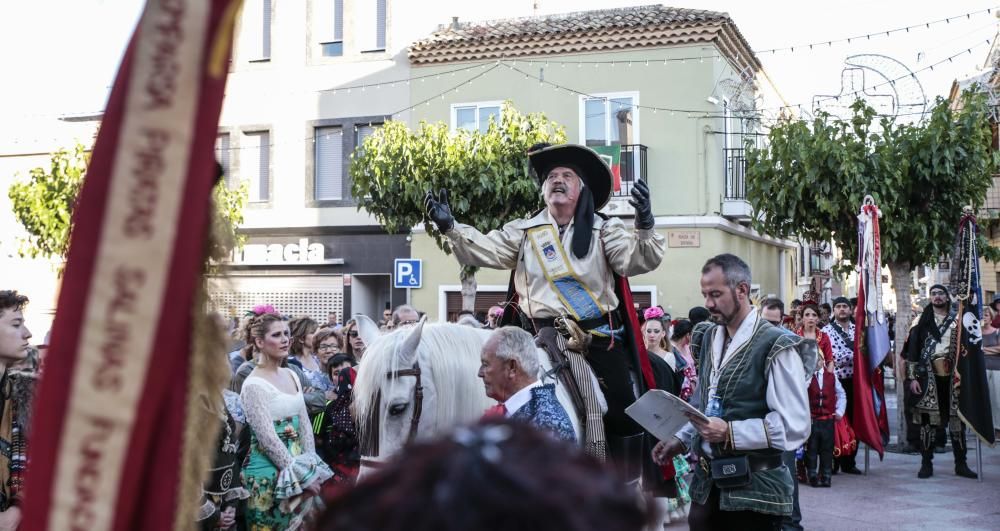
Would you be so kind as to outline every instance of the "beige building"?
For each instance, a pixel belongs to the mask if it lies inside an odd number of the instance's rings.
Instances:
[[[755,123],[742,117],[752,114],[761,92],[758,82],[761,64],[733,21],[725,13],[652,6],[476,22],[457,21],[414,44],[408,51],[413,75],[430,76],[426,82],[411,85],[411,100],[428,102],[412,110],[411,125],[421,121],[446,121],[454,128],[483,128],[505,99],[522,112],[541,112],[564,127],[571,142],[620,151],[621,183],[606,213],[632,219],[627,199],[635,179],[647,180],[651,190],[657,230],[665,236],[669,246],[660,269],[631,279],[640,304],[660,304],[675,316],[685,316],[690,307],[703,304],[698,283],[703,262],[717,253],[731,252],[747,260],[754,274],[754,290],[760,295],[774,294],[788,301],[799,294],[798,282],[802,267],[797,243],[764,236],[749,228],[751,209],[745,198],[743,144],[761,133]],[[458,265],[418,229],[413,233],[412,256],[425,262],[423,288],[412,290],[411,301],[434,318],[453,316],[460,308]],[[503,296],[509,280],[508,272],[480,270],[476,309],[481,311]],[[463,81],[479,73],[446,74],[458,67],[477,64],[500,65],[465,85]]]

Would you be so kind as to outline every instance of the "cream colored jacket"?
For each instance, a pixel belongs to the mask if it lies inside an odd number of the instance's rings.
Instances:
[[[456,223],[446,234],[460,263],[471,266],[515,270],[515,288],[519,298],[521,309],[531,318],[552,318],[568,313],[557,290],[548,281],[538,256],[527,236],[527,229],[551,224],[558,235],[558,227],[546,209],[532,218],[517,220],[506,224],[502,229],[483,234],[471,226]],[[615,292],[612,272],[628,277],[652,271],[661,263],[665,247],[665,238],[652,229],[628,230],[620,218],[603,219],[595,215],[590,250],[582,260],[572,254],[571,244],[574,225],[572,220],[561,238],[563,250],[576,277],[589,289],[605,313],[617,308],[619,302]]]

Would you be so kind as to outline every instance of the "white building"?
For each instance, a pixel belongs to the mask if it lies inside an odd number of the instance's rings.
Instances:
[[[308,314],[323,321],[330,312],[341,322],[357,312],[380,318],[383,307],[406,303],[407,291],[392,289],[393,260],[410,256],[409,238],[405,234],[387,235],[371,216],[358,210],[350,194],[349,156],[362,140],[388,118],[410,122],[410,71],[406,51],[408,46],[454,16],[494,16],[511,10],[510,6],[484,6],[452,0],[428,3],[396,0],[246,0],[238,27],[218,138],[218,152],[232,182],[247,181],[251,195],[242,230],[248,237],[248,245],[225,270],[226,276],[214,279],[210,288],[220,309],[236,316],[258,302],[272,302],[283,313]],[[518,8],[530,12],[529,3]]]

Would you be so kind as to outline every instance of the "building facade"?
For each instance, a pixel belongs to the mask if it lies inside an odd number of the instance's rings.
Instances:
[[[796,296],[800,265],[797,242],[770,238],[749,228],[751,209],[745,198],[743,143],[756,138],[759,132],[744,116],[751,114],[757,94],[756,81],[761,65],[731,19],[725,13],[647,6],[556,15],[452,24],[415,43],[408,52],[414,76],[428,76],[426,82],[411,85],[411,101],[427,102],[413,109],[410,121],[446,121],[454,128],[483,128],[507,99],[521,112],[540,112],[565,127],[569,141],[619,153],[621,180],[606,213],[631,219],[633,213],[626,202],[634,180],[646,180],[651,190],[656,226],[669,245],[660,269],[632,279],[633,289],[642,304],[659,304],[676,316],[684,316],[690,307],[703,304],[699,286],[700,268],[707,258],[727,251],[743,257],[752,268],[756,296],[775,295],[787,300]],[[429,263],[449,265],[427,269],[422,289],[414,290],[410,298],[421,309],[440,319],[455,313],[460,282],[458,265],[417,228],[413,236],[411,254]],[[508,288],[508,272],[479,270],[477,310],[483,310]],[[479,63],[483,66],[470,72],[449,73],[457,68]]]
[[[210,292],[217,309],[236,316],[258,303],[271,302],[284,313],[344,322],[357,312],[379,319],[385,307],[405,303],[406,291],[391,289],[393,259],[410,256],[406,234],[386,234],[373,218],[356,207],[348,174],[350,154],[391,115],[406,120],[410,97],[405,81],[411,74],[404,52],[416,33],[435,27],[415,5],[391,0],[305,0],[297,2],[247,0],[239,20],[216,149],[231,186],[246,186],[250,194],[241,231],[248,241],[210,281]]]

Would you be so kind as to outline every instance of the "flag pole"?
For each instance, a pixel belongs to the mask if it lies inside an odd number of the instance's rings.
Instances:
[[[865,466],[864,474],[867,479],[869,473],[870,459],[870,446],[865,442],[864,463],[864,468]]]
[[[980,437],[976,436],[974,438],[976,442],[977,464],[978,482],[983,483],[982,453]]]

